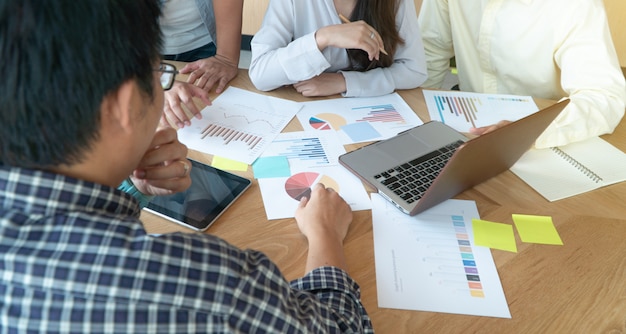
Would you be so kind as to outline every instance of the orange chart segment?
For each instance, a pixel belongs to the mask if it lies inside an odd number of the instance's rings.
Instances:
[[[289,196],[298,201],[303,197],[309,197],[311,193],[311,187],[315,182],[319,176],[319,173],[309,172],[303,172],[294,175],[287,179],[285,183],[285,190]]]

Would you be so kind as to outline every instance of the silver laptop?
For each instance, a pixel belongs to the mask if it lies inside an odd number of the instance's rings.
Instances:
[[[510,168],[532,145],[536,139],[563,109],[570,101],[565,100],[556,104],[488,133],[469,140],[462,134],[441,122],[432,121],[403,132],[389,139],[377,142],[340,156],[340,163],[378,191],[383,196],[402,211],[410,215],[414,215],[442,202]]]

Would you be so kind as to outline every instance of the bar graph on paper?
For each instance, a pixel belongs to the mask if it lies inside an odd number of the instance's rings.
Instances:
[[[336,132],[326,131],[315,132],[307,131],[297,131],[295,132],[288,132],[279,134],[266,149],[262,154],[263,157],[276,156],[283,156],[287,158],[291,166],[297,166],[297,168],[311,168],[323,166],[338,165],[338,156],[346,152],[344,148],[339,142]]]
[[[529,115],[537,111],[538,109],[531,96],[525,96],[494,94],[486,94],[462,92],[454,92],[427,90],[423,90],[424,95],[431,120],[436,120],[444,123],[462,132],[468,132],[471,127],[480,127],[495,124],[502,120],[514,121]]]
[[[295,102],[263,95],[235,88],[230,86],[226,91],[213,101],[212,105],[208,106],[201,111],[202,119],[193,119],[191,126],[185,127],[178,131],[180,141],[195,150],[251,164],[284,128],[300,109],[301,105]]]
[[[409,216],[402,213],[380,195],[372,194],[372,215],[375,256],[375,265],[379,307],[437,312],[510,318],[510,313],[498,274],[489,249],[473,245],[472,217],[479,217],[475,202],[451,199],[419,215]]]

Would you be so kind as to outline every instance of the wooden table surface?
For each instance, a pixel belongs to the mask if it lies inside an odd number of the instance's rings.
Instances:
[[[360,285],[364,304],[378,333],[626,333],[626,209],[623,202],[626,197],[626,183],[617,184],[555,202],[548,202],[511,172],[506,172],[460,194],[454,198],[475,200],[482,219],[512,224],[511,214],[551,215],[565,246],[554,246],[523,243],[517,238],[518,253],[491,250],[513,319],[508,319],[378,308],[377,297],[371,210],[354,212],[354,219],[345,242],[346,253],[350,274]],[[293,219],[267,220],[258,184],[254,179],[251,188],[210,227],[206,233],[214,234],[241,248],[252,248],[262,251],[277,263],[286,277],[292,279],[303,276],[307,246]],[[289,86],[267,93],[256,90],[250,81],[246,70],[241,70],[230,85],[259,93],[297,101],[312,101],[303,97]],[[141,216],[149,233],[195,232],[145,212]],[[429,120],[427,108],[420,88],[398,92],[423,121]],[[623,121],[613,134],[602,137],[626,152],[626,125]],[[190,150],[189,158],[211,163],[212,156]],[[295,117],[284,131],[303,130]],[[251,168],[246,171],[234,173],[253,179]],[[552,101],[536,100],[539,107],[550,105]],[[174,62],[179,68],[184,64]],[[355,145],[346,148],[355,149]]]

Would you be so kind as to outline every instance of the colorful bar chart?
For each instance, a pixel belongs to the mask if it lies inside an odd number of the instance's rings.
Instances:
[[[200,136],[202,140],[207,137],[218,138],[222,138],[224,142],[224,145],[227,145],[233,141],[238,141],[243,142],[248,145],[248,149],[253,150],[259,143],[263,138],[263,137],[229,128],[216,124],[210,124],[201,130]]]
[[[352,111],[366,112],[368,115],[355,121],[360,122],[386,122],[405,123],[405,120],[392,104],[383,104],[379,105],[373,105],[369,106],[357,107],[352,108]]]
[[[312,165],[329,165],[329,159],[325,151],[322,143],[319,137],[306,137],[304,138],[291,138],[283,139],[277,138],[272,143],[273,149],[274,149],[280,152],[276,155],[287,157],[289,159],[296,159],[308,162]]]
[[[467,281],[467,285],[471,297],[485,298],[485,296],[478,271],[478,269],[472,249],[465,221],[463,216],[452,215],[451,217],[455,232],[455,236],[457,240],[459,248],[460,261],[463,267]]]
[[[424,89],[423,93],[431,120],[435,120],[444,123],[461,132],[469,132],[471,128],[475,128],[493,125],[503,120],[514,121],[529,115],[537,111],[538,109],[532,98],[528,96],[524,96],[497,94],[488,94],[453,91],[439,91]]]
[[[472,127],[476,127],[476,121],[478,118],[478,109],[477,105],[480,106],[481,102],[479,99],[470,97],[459,97],[435,95],[435,100],[441,119],[445,119],[451,115],[464,118],[466,122],[470,124]]]

